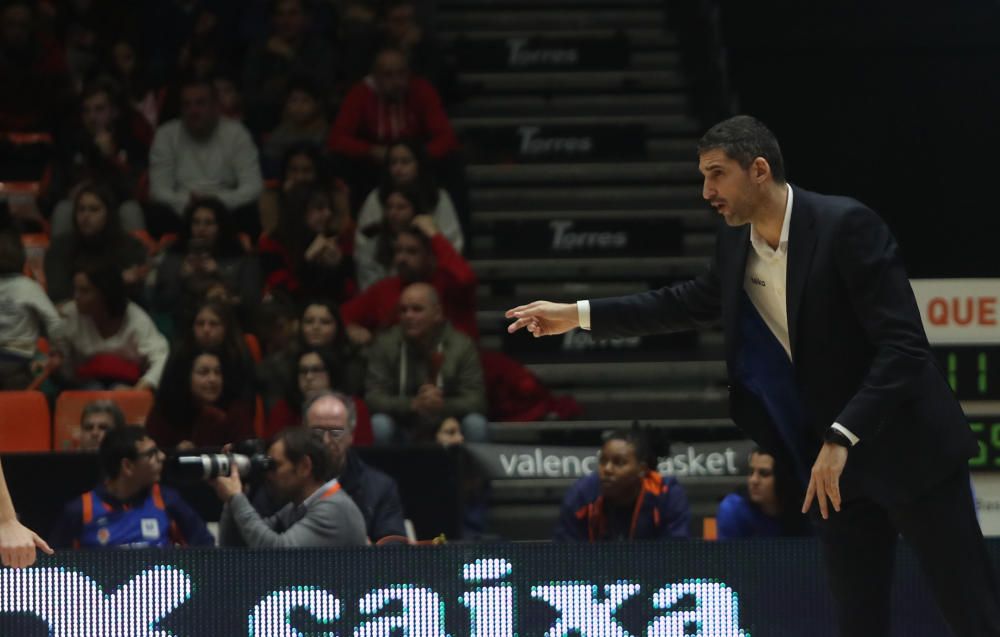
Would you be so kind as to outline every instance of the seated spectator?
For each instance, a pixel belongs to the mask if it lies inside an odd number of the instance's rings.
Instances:
[[[291,372],[297,380],[285,396],[276,401],[270,409],[267,420],[267,426],[262,437],[269,438],[287,427],[302,424],[302,406],[313,396],[319,393],[333,391],[343,391],[343,371],[335,362],[331,350],[326,348],[320,349],[307,347],[294,358],[295,367]],[[365,402],[358,400],[356,408],[361,426],[361,444],[370,444],[372,440],[370,418]]]
[[[276,122],[280,114],[281,105],[289,90],[292,77],[306,78],[316,86],[321,94],[320,100],[326,100],[332,92],[332,83],[336,75],[335,57],[333,51],[320,34],[310,30],[310,17],[304,0],[276,0],[272,5],[272,34],[265,42],[249,50],[246,57],[243,79],[252,118],[259,130],[269,130]]]
[[[113,266],[103,265],[97,267],[78,269],[74,276],[74,300],[64,308],[67,345],[64,364],[64,376],[84,389],[105,389],[128,388],[154,390],[158,387],[169,352],[167,341],[157,330],[149,316],[137,305],[128,300],[121,276]]]
[[[350,161],[350,168],[353,172],[349,181],[353,191],[363,195],[376,185],[378,172],[386,163],[389,144],[404,138],[414,139],[423,144],[432,160],[439,161],[454,155],[460,146],[436,91],[426,79],[411,75],[405,54],[395,48],[385,48],[375,58],[371,75],[355,85],[346,96],[331,130],[327,143],[329,149]]]
[[[58,548],[130,548],[184,546],[214,546],[214,539],[203,521],[181,498],[177,492],[159,484],[165,456],[142,426],[129,425],[109,430],[99,445],[98,458],[104,479],[97,487],[68,503],[51,536],[51,545]]]
[[[750,472],[746,487],[738,492],[727,495],[720,504],[717,515],[717,530],[719,539],[794,536],[808,535],[810,531],[808,518],[799,511],[803,494],[794,488],[795,478],[777,465],[774,456],[756,447],[750,454],[749,463]]]
[[[225,369],[219,355],[206,351],[194,351],[181,358],[177,358],[172,365],[172,373],[164,376],[164,382],[157,393],[153,408],[147,420],[150,435],[164,448],[181,450],[202,447],[217,447],[230,442],[237,442],[254,437],[254,403],[244,398],[245,389],[224,376]]]
[[[114,401],[106,399],[99,399],[86,404],[81,415],[80,433],[78,449],[82,451],[97,452],[104,438],[111,429],[125,427],[125,417],[121,410]]]
[[[38,27],[40,21],[36,3],[29,0],[9,0],[0,7],[0,131],[50,131],[55,129],[58,119],[71,101],[72,89],[64,52],[60,44]]]
[[[357,506],[338,481],[329,451],[322,441],[303,426],[283,430],[269,447],[268,454],[273,464],[267,475],[268,485],[277,499],[289,502],[273,516],[262,518],[244,494],[241,480],[237,472],[215,479],[213,485],[224,505],[220,521],[220,544],[224,546],[246,546],[253,548],[347,546],[361,546],[367,544],[365,520]]]
[[[329,123],[324,106],[325,99],[320,90],[306,79],[293,80],[287,91],[280,122],[267,136],[262,146],[262,153],[266,176],[273,176],[282,159],[291,148],[306,146],[321,148],[326,140],[329,128]]]
[[[123,202],[118,211],[120,222],[126,231],[145,229],[143,211],[137,200],[140,180],[146,168],[149,150],[148,142],[144,143],[141,137],[148,135],[145,131],[138,134],[133,130],[137,127],[149,128],[141,116],[119,106],[117,90],[109,81],[102,81],[86,86],[80,98],[80,127],[70,138],[59,145],[59,151],[51,166],[47,197],[54,205],[51,220],[51,234],[56,235],[71,233],[73,228],[73,204],[69,198],[75,187],[82,182],[104,183],[118,202]]]
[[[645,540],[689,537],[690,509],[686,493],[674,477],[664,477],[655,469],[657,458],[646,436],[638,431],[617,430],[606,438],[598,456],[598,471],[582,478],[572,485],[563,500],[555,535],[556,541],[589,541]]]
[[[411,283],[426,282],[432,285],[441,301],[445,316],[453,326],[477,341],[479,335],[476,314],[476,275],[469,264],[440,233],[428,215],[414,217],[411,227],[400,230],[395,240],[393,264],[398,274],[382,279],[353,299],[342,305],[341,312],[352,341],[363,344],[369,341],[373,331],[384,330],[399,320],[398,305],[402,289]]]
[[[341,302],[354,295],[353,264],[350,253],[353,241],[353,223],[348,215],[334,208],[334,199],[327,190],[317,185],[298,185],[285,195],[284,204],[276,231],[261,236],[258,247],[265,284],[265,291],[282,290],[297,299],[326,294]]]
[[[350,206],[345,184],[336,180],[331,180],[327,174],[327,167],[319,147],[312,144],[305,143],[291,146],[282,157],[277,180],[277,187],[265,189],[258,202],[261,225],[263,232],[273,235],[277,229],[287,194],[299,185],[316,185],[323,187],[332,184],[332,201],[336,217],[350,216]]]
[[[397,48],[406,55],[413,73],[425,78],[437,89],[446,103],[456,97],[456,74],[453,61],[449,59],[441,43],[418,20],[417,4],[412,0],[390,0],[382,5],[381,26],[385,43]]]
[[[303,424],[321,439],[328,449],[340,483],[361,511],[365,520],[367,536],[373,543],[390,536],[405,536],[404,514],[396,483],[391,477],[365,463],[353,449],[356,439],[358,421],[357,404],[353,398],[337,392],[321,391],[314,394],[304,406],[305,416]],[[267,515],[277,509],[271,496],[264,490],[260,490],[253,501],[255,508],[263,515]]]
[[[413,440],[428,422],[435,431],[440,422],[449,417],[461,418],[464,438],[472,442],[484,442],[487,436],[485,388],[480,363],[475,344],[469,337],[455,330],[445,318],[437,293],[430,284],[416,282],[404,290],[399,302],[399,324],[377,337],[369,353],[366,399],[372,411],[372,426],[375,444],[386,444],[399,440]]]
[[[66,349],[63,320],[39,284],[23,274],[25,262],[25,252],[19,236],[11,231],[0,231],[0,390],[23,390],[32,383],[34,376],[31,365],[39,353],[37,347],[39,337],[43,334],[49,338],[50,352],[56,356]]]
[[[417,214],[429,214],[456,252],[462,252],[464,245],[462,230],[449,196],[446,191],[437,189],[426,163],[413,154],[422,152],[420,147],[402,141],[390,146],[388,172],[381,187],[369,195],[360,211],[355,240],[355,258],[360,287],[364,289],[392,272],[390,267],[392,241],[399,229],[408,225]]]
[[[219,199],[210,198],[192,202],[185,211],[182,229],[177,241],[170,245],[157,270],[156,285],[154,298],[160,311],[182,311],[182,302],[191,295],[197,279],[202,276],[214,274],[221,278],[234,293],[238,303],[251,307],[258,302],[260,294],[260,276],[259,265],[255,257],[247,252],[225,207]]]
[[[74,199],[73,228],[72,233],[54,237],[45,256],[44,267],[48,294],[54,303],[60,304],[72,298],[74,272],[80,267],[98,263],[108,262],[118,269],[132,299],[142,298],[142,287],[149,269],[147,250],[139,240],[124,231],[118,215],[118,207],[109,190],[97,184],[85,184],[78,189]]]
[[[239,122],[222,117],[214,83],[208,78],[186,80],[181,87],[181,117],[164,124],[157,129],[151,149],[149,163],[150,199],[160,207],[149,207],[147,222],[151,233],[157,236],[166,232],[182,232],[181,216],[192,201],[206,197],[218,198],[234,216],[237,227],[254,237],[259,232],[256,211],[248,212],[246,208],[255,203],[263,188],[257,149],[247,129]]]
[[[221,71],[213,74],[213,83],[218,99],[221,116],[236,121],[244,122],[244,99],[237,81],[231,74]]]
[[[110,75],[122,88],[125,98],[131,107],[142,116],[149,126],[155,128],[159,122],[160,104],[160,91],[156,90],[146,71],[144,57],[138,54],[136,43],[125,37],[120,37],[112,41],[108,49],[109,58],[107,64]],[[151,134],[147,144],[153,140]]]

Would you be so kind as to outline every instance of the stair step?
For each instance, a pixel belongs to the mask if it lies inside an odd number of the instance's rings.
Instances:
[[[659,8],[663,7],[663,0],[514,0],[437,0],[436,9],[439,14],[455,11],[474,9],[489,9],[516,10],[547,8],[566,8],[592,7],[612,10],[617,10],[648,7]]]
[[[577,117],[625,115],[681,116],[687,113],[690,107],[689,99],[684,93],[665,93],[659,94],[625,95],[554,95],[549,97],[541,96],[482,96],[470,98],[453,109],[452,116],[456,118],[468,118],[498,116],[545,117],[568,116]]]
[[[521,164],[503,165],[472,165],[467,167],[466,172],[471,185],[518,184],[547,184],[551,185],[572,183],[581,185],[607,182],[624,183],[655,182],[689,182],[698,180],[700,174],[693,162],[628,162],[622,163]]]
[[[491,73],[459,73],[459,81],[466,85],[483,91],[536,92],[564,93],[576,90],[604,91],[609,92],[624,90],[661,91],[677,90],[686,87],[686,81],[680,72],[673,70],[628,70],[622,71],[543,72]]]
[[[651,134],[692,134],[698,131],[699,125],[697,121],[685,115],[638,115],[621,114],[601,116],[545,116],[528,118],[505,116],[455,117],[450,120],[456,131],[466,131],[479,128],[510,128],[515,129],[526,126],[572,126],[596,128],[610,126],[642,125],[646,127],[646,131]]]
[[[528,368],[547,384],[565,387],[636,385],[650,385],[673,384],[681,382],[693,383],[718,382],[725,383],[726,375],[725,361],[687,361],[666,363],[657,361],[647,362],[608,364],[601,363],[581,364],[529,364]]]
[[[529,206],[549,210],[565,209],[570,210],[597,209],[602,210],[622,208],[626,209],[675,208],[690,209],[703,205],[700,186],[667,185],[663,186],[642,186],[620,187],[601,186],[585,187],[521,187],[513,188],[491,187],[480,187],[472,190],[471,195],[473,208],[480,211],[510,210]]]
[[[718,214],[707,207],[702,208],[684,209],[672,208],[644,210],[553,210],[475,211],[472,214],[473,227],[483,224],[495,224],[528,221],[570,220],[579,221],[605,220],[612,223],[618,220],[677,220],[687,229],[698,230],[716,229],[718,222]]]
[[[620,418],[624,413],[635,419],[656,418],[681,418],[712,417],[723,418],[728,415],[728,393],[725,389],[717,390],[588,390],[575,391],[571,394],[583,408],[586,417],[598,419],[605,418]]]
[[[672,256],[668,257],[552,258],[487,259],[472,259],[470,263],[480,280],[485,281],[497,279],[520,280],[532,279],[537,280],[573,278],[633,278],[642,280],[692,277],[706,271],[711,257],[701,256]]]
[[[657,9],[635,9],[624,11],[616,9],[573,8],[548,9],[522,9],[513,11],[496,8],[480,10],[452,11],[438,16],[436,23],[438,30],[460,30],[467,31],[505,29],[512,30],[546,30],[574,32],[579,29],[596,28],[613,29],[642,28],[665,23],[664,11]]]
[[[624,295],[648,290],[648,286],[644,283],[632,281],[575,281],[561,282],[532,282],[516,283],[509,289],[509,295],[501,297],[494,294],[491,286],[481,284],[477,289],[477,301],[480,311],[502,311],[526,302],[525,299],[548,299],[555,300],[568,299],[593,298]]]
[[[646,27],[624,29],[602,28],[578,29],[571,32],[571,37],[578,40],[590,38],[598,39],[616,36],[623,36],[627,39],[632,50],[677,48],[678,44],[676,35],[659,27]],[[548,30],[540,28],[534,28],[515,30],[497,28],[492,30],[471,31],[440,29],[435,33],[445,42],[496,40],[530,37],[558,39],[567,37],[567,32],[562,30]]]

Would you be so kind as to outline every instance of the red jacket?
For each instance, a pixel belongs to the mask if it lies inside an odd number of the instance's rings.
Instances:
[[[354,158],[368,159],[372,145],[385,145],[404,138],[410,138],[424,141],[430,158],[439,159],[457,150],[459,143],[444,110],[438,93],[430,83],[422,78],[414,76],[410,78],[409,88],[402,102],[394,103],[383,100],[374,89],[373,80],[369,77],[355,85],[346,96],[328,137],[327,145],[330,150]]]
[[[438,233],[431,240],[437,263],[437,267],[429,282],[436,290],[441,300],[445,317],[454,327],[477,341],[479,336],[476,318],[476,275],[466,260],[456,251],[442,234]],[[362,293],[341,306],[341,312],[344,323],[360,325],[371,331],[381,331],[398,323],[398,304],[404,285],[398,274],[380,280]]]

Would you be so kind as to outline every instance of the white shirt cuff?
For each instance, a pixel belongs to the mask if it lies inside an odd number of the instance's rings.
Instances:
[[[580,327],[585,330],[591,330],[590,311],[590,307],[589,300],[578,300],[577,302],[578,318]]]
[[[830,426],[834,429],[841,433],[848,438],[852,446],[856,445],[861,439],[840,423],[835,422]]]

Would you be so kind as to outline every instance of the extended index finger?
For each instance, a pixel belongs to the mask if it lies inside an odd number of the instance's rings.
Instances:
[[[518,306],[510,309],[505,312],[505,318],[514,318],[529,313],[533,312],[538,309],[538,308],[542,301],[535,301],[528,304]]]

